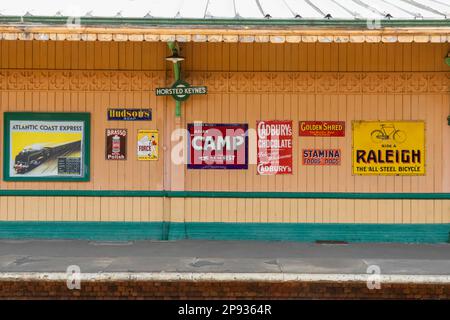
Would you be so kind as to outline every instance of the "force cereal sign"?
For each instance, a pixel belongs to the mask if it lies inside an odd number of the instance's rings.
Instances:
[[[106,160],[126,160],[126,145],[127,129],[106,129]]]
[[[158,130],[139,130],[137,138],[137,156],[138,160],[145,161],[153,161],[158,160]]]
[[[247,134],[248,124],[216,124],[192,123],[188,125],[188,160],[187,169],[248,169],[248,138]]]
[[[262,175],[292,174],[292,121],[274,121],[257,121],[257,174]]]

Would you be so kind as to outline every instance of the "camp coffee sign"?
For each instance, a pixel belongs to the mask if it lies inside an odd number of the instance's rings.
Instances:
[[[257,121],[257,175],[269,175],[292,174],[293,170],[292,161],[292,121],[281,121],[274,120],[270,121]]]
[[[425,121],[352,121],[353,146],[352,155],[353,174],[358,175],[401,175],[406,176],[421,175],[425,175]]]
[[[197,123],[190,123],[188,126],[188,158],[187,169],[248,169],[248,124],[219,124]]]

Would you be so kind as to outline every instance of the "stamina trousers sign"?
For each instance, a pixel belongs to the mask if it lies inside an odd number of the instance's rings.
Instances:
[[[353,145],[352,157],[353,169],[353,174],[362,175],[425,175],[425,123],[422,121],[352,121]]]
[[[248,124],[214,124],[192,123],[188,125],[188,160],[187,169],[248,169],[248,138],[247,134]]]
[[[257,121],[257,174],[263,175],[292,174],[292,121]]]
[[[302,161],[303,165],[341,165],[341,153],[340,149],[302,149]]]

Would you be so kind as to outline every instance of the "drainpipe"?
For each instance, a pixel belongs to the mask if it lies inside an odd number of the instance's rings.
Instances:
[[[178,62],[176,63],[171,63],[173,64],[173,68],[174,76],[175,81],[178,81],[180,78],[180,66]],[[177,117],[181,117],[181,101],[179,101],[175,100],[176,105],[175,106],[175,116]],[[173,53],[173,49],[175,48],[175,42],[168,42],[168,46],[172,53]]]

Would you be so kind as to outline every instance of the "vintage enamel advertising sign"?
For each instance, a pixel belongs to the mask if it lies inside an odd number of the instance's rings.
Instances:
[[[302,149],[302,161],[303,165],[341,165],[341,149]]]
[[[33,181],[89,181],[89,159],[90,113],[50,113],[4,112],[4,144],[5,148],[4,159],[4,179],[8,181]]]
[[[107,128],[106,131],[106,160],[126,160],[127,135],[127,129],[111,129]]]
[[[218,124],[192,123],[188,125],[188,158],[187,169],[248,169],[248,124]]]
[[[320,137],[345,137],[345,121],[299,121],[299,136]]]
[[[159,138],[158,130],[139,130],[137,138],[137,156],[138,160],[149,161],[158,160]]]
[[[150,109],[136,109],[114,108],[109,108],[108,111],[107,116],[108,120],[115,120],[115,121],[119,120],[126,121],[139,121],[152,120],[152,110]]]
[[[353,174],[360,175],[425,175],[425,125],[424,121],[352,121],[353,148],[352,153]]]
[[[292,174],[292,121],[281,121],[273,120],[271,121],[257,121],[257,174],[262,175]]]

